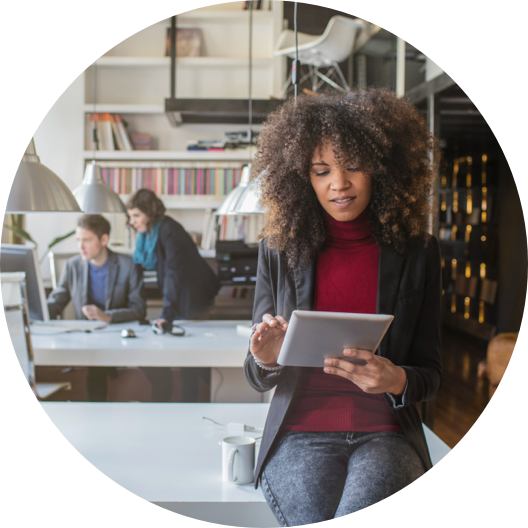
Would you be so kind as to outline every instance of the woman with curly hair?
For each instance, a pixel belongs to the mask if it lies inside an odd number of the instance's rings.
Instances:
[[[367,89],[344,94],[307,96],[288,102],[270,116],[261,131],[254,167],[267,216],[260,248],[250,348],[245,364],[246,377],[253,388],[262,392],[275,388],[264,432],[255,475],[273,512],[282,526],[304,525],[339,517],[366,507],[392,495],[422,475],[432,465],[416,404],[434,397],[441,384],[440,336],[441,332],[441,272],[439,246],[435,238],[427,234],[433,174],[430,159],[436,144],[415,107],[385,89]],[[349,349],[335,353],[366,360],[360,366],[340,359],[326,359],[324,368],[281,367],[276,362],[293,309],[338,312],[391,314],[395,317],[377,352]]]

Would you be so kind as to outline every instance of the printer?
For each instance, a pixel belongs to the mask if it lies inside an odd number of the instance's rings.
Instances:
[[[222,285],[227,286],[231,285],[236,286],[242,286],[255,285],[256,281],[258,258],[258,245],[251,246],[246,244],[243,240],[218,240],[216,243],[216,259],[218,276]]]

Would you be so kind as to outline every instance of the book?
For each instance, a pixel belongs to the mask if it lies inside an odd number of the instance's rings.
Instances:
[[[225,145],[224,141],[212,140],[191,140],[187,142],[187,151],[225,151]]]
[[[119,150],[126,151],[132,151],[133,147],[123,122],[121,118],[118,114],[112,114],[111,119],[112,127],[118,148]]]
[[[111,122],[111,118],[109,113],[98,114],[98,116],[96,119],[98,138],[98,142],[99,150],[108,151],[112,151],[116,150],[113,135]]]
[[[209,208],[205,210],[204,215],[202,235],[201,248],[205,250],[212,249],[214,248],[214,238],[216,223],[216,218],[213,213],[213,209]]]
[[[132,144],[133,150],[150,150],[151,146],[151,135],[144,133],[130,133],[130,140]]]
[[[102,178],[116,192],[120,194],[131,194],[142,188],[148,188],[161,195],[214,195],[221,196],[226,194],[239,184],[243,164],[234,162],[128,162],[102,161],[97,164],[101,167]]]
[[[97,135],[97,122],[98,114],[91,113],[86,116],[85,127],[85,150],[95,150],[97,149],[96,145],[94,141],[94,128]]]
[[[201,56],[202,40],[202,30],[199,28],[176,28],[176,57],[197,57]],[[170,26],[167,30],[165,49],[165,56],[170,57],[171,55],[171,29]]]
[[[264,214],[257,214],[255,215],[228,215],[219,217],[218,230],[218,240],[242,240],[247,244],[254,244],[258,243],[258,236],[264,225]]]
[[[125,150],[123,147],[122,138],[120,137],[116,122],[115,123],[114,117],[115,116],[111,115],[111,122],[112,130],[114,137],[115,143],[117,147],[117,150]]]

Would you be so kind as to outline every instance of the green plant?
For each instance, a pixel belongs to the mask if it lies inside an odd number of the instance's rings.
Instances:
[[[4,223],[2,226],[10,231],[20,240],[25,240],[31,242],[37,249],[38,245],[37,242],[32,238],[30,234],[21,227],[22,223],[21,219],[22,215],[10,215],[10,224]],[[39,261],[42,263],[55,245],[70,237],[75,234],[75,229],[63,235],[55,238],[49,243],[45,252]],[[14,239],[12,243],[21,243],[15,240]]]
[[[57,237],[51,241],[48,245],[47,249],[43,256],[41,257],[40,262],[41,264],[44,260],[48,255],[53,247],[57,244],[70,237],[75,234],[76,230],[73,230],[64,235]]]
[[[23,240],[26,240],[32,243],[37,247],[37,243],[34,241],[29,233],[23,229],[23,215],[10,214],[9,217],[10,223],[4,223],[3,227],[8,230],[12,232],[12,243],[19,243]]]

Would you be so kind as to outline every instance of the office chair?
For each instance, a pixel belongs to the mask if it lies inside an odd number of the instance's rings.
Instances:
[[[298,32],[298,58],[301,64],[308,66],[309,72],[300,79],[301,83],[310,77],[313,92],[317,92],[324,82],[341,91],[350,91],[349,87],[338,64],[348,58],[352,52],[354,44],[358,31],[365,27],[360,20],[339,16],[334,16],[330,20],[323,34],[319,36],[315,36]],[[295,60],[295,31],[287,29],[282,31],[277,42],[274,53],[277,56],[286,56]],[[286,94],[291,82],[291,73],[283,89],[283,99]],[[325,70],[324,74],[321,70]]]
[[[68,259],[78,255],[79,252],[55,253],[51,250],[48,255],[50,270],[52,289],[56,288],[63,269],[64,269],[65,264]],[[61,319],[70,320],[75,319],[75,315],[73,305],[70,301],[61,314]]]

